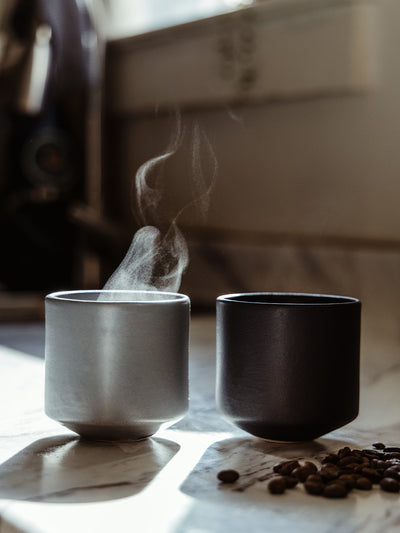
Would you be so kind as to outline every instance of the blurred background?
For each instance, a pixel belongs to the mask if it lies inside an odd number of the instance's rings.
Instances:
[[[364,303],[364,324],[397,341],[399,336],[400,208],[400,65],[398,61],[400,6],[399,0],[195,0],[97,0],[3,0],[0,7],[0,313],[1,321],[43,317],[43,295],[52,290],[101,287],[124,256],[133,235],[140,225],[135,175],[142,165],[169,150],[173,139],[180,138],[150,181],[163,198],[157,205],[157,224],[166,225],[175,217],[188,245],[190,258],[180,289],[191,297],[194,310],[213,310],[217,294],[242,291],[286,291],[332,293],[360,297]]]

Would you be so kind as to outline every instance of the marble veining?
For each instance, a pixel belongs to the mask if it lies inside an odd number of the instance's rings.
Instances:
[[[390,445],[400,445],[400,370],[397,345],[380,337],[364,338],[362,353],[362,386],[360,416],[349,425],[312,442],[280,444],[254,438],[221,418],[215,409],[214,396],[215,366],[215,317],[199,317],[192,320],[190,371],[191,397],[189,414],[170,428],[161,430],[152,438],[143,441],[113,443],[84,441],[43,414],[43,360],[37,357],[41,347],[35,346],[33,355],[5,345],[0,346],[0,428],[0,533],[11,533],[118,532],[146,531],[167,533],[268,531],[277,532],[297,531],[307,533],[391,532],[400,531],[400,494],[385,493],[376,487],[370,492],[353,491],[345,500],[329,500],[308,495],[301,485],[281,496],[271,495],[267,489],[273,465],[280,460],[292,458],[311,461],[318,465],[323,456],[342,447],[365,448],[378,440]],[[240,474],[239,481],[230,485],[222,485],[216,478],[218,470],[234,467]]]
[[[123,443],[119,444],[85,441],[71,435],[39,439],[16,454],[0,466],[0,497],[18,500],[52,502],[78,502],[101,501],[130,496],[142,490],[177,452],[179,447],[176,443],[156,437],[135,443]],[[23,478],[20,472],[24,472]]]

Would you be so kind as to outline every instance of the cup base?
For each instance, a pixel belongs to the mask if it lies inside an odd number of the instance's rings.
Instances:
[[[264,441],[273,444],[295,444],[300,443],[305,441],[297,440],[279,440],[262,437],[257,437]]]
[[[349,420],[343,421],[332,424],[323,424],[285,425],[272,425],[263,423],[233,420],[234,424],[250,434],[268,441],[278,443],[294,443],[314,440],[344,425],[355,418],[354,416]]]
[[[131,440],[135,441],[142,440],[153,435],[162,426],[163,422],[139,423],[133,425],[115,426],[109,425],[111,426],[71,422],[60,421],[61,424],[71,430],[78,434],[83,438],[87,440],[110,441],[114,441]]]

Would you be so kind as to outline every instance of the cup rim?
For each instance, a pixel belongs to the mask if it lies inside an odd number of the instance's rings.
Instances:
[[[162,304],[182,302],[190,302],[189,297],[184,294],[165,291],[151,290],[114,290],[92,289],[74,290],[58,291],[47,294],[45,298],[47,300],[62,301],[66,302],[105,305],[116,304]],[[140,295],[148,295],[149,298],[136,299],[132,298],[109,300],[98,300],[94,295],[107,294],[112,294],[112,293],[120,295],[126,294],[131,296]],[[84,298],[84,295],[92,296],[92,298]]]
[[[241,293],[236,293],[221,295],[217,297],[217,302],[232,303],[248,305],[292,306],[330,306],[358,304],[361,303],[360,300],[354,297],[327,294],[311,293],[285,292],[245,292]]]

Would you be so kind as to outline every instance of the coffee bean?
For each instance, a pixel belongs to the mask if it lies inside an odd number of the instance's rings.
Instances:
[[[217,475],[217,478],[223,483],[234,483],[239,477],[239,473],[234,470],[230,469],[228,470],[224,470],[220,471]]]
[[[349,463],[341,468],[342,471],[346,473],[353,472],[355,472],[358,467],[360,466],[362,466],[357,463]],[[361,465],[364,466],[366,465]]]
[[[348,490],[350,490],[354,488],[356,484],[356,476],[355,476],[351,474],[342,474],[336,479],[339,481],[343,483],[344,483]]]
[[[387,461],[383,461],[384,465],[385,463],[386,468],[390,467],[394,467],[396,469],[400,470],[400,461],[397,459],[388,459]]]
[[[316,465],[310,461],[305,461],[304,466],[305,467],[311,472],[309,473],[313,473],[317,472],[318,469]]]
[[[347,492],[346,486],[342,483],[335,481],[325,486],[322,493],[324,497],[331,498],[343,498],[347,496]]]
[[[322,483],[323,481],[322,476],[317,473],[313,474],[311,474],[306,478],[306,482],[320,482]]]
[[[380,450],[362,450],[362,452],[363,456],[369,458],[369,459],[378,458],[385,458],[385,452]]]
[[[292,476],[282,476],[282,479],[284,479],[286,486],[286,488],[290,489],[295,487],[298,483],[299,481],[296,477]]]
[[[388,452],[400,452],[400,447],[385,447],[385,453]]]
[[[357,449],[353,449],[352,448],[351,453],[353,456],[362,457],[362,450]]]
[[[377,469],[378,470],[383,470],[387,468],[387,462],[380,459],[373,459],[371,465],[372,467]]]
[[[384,470],[384,477],[389,478],[395,479],[396,480],[400,480],[400,472],[398,468],[394,466],[390,466],[390,467]]]
[[[385,444],[384,444],[380,442],[375,442],[377,443],[373,443],[372,446],[377,449],[382,450],[380,449],[385,449]]]
[[[363,467],[361,470],[361,474],[371,480],[372,483],[378,483],[381,479],[381,477],[376,469],[369,467]]]
[[[317,481],[309,480],[307,479],[304,484],[305,490],[310,494],[315,495],[319,495],[323,492],[324,488],[324,485],[322,481]]]
[[[321,460],[322,464],[331,463],[331,464],[335,464],[338,462],[339,458],[337,454],[330,453],[325,457]]]
[[[319,473],[324,480],[329,481],[335,479],[340,475],[340,471],[336,466],[332,465],[324,465],[319,471]]]
[[[292,473],[294,469],[299,467],[300,465],[298,461],[296,460],[291,460],[287,461],[283,461],[277,464],[273,467],[273,471],[280,474],[284,475],[288,475]]]
[[[287,487],[286,486],[285,480],[282,478],[274,478],[269,482],[268,487],[270,493],[273,494],[283,494],[285,491]]]
[[[310,474],[315,472],[318,469],[311,463],[307,464],[309,465],[304,465],[297,468],[293,470],[292,475],[296,477],[299,481],[304,482]]]
[[[400,452],[391,452],[389,453],[385,453],[385,459],[400,459]]]
[[[351,453],[351,449],[347,446],[342,448],[337,452],[337,454],[339,458],[340,459],[350,454]]]
[[[346,456],[339,460],[336,465],[339,467],[343,467],[349,465],[355,464],[356,465],[361,463],[361,459],[351,454],[351,455]]]
[[[353,470],[354,473],[360,475],[362,475],[362,470],[367,467],[365,464],[360,464],[362,465],[357,465]]]
[[[372,484],[371,480],[365,477],[359,477],[358,479],[357,477],[355,484],[355,488],[359,489],[360,490],[371,490],[372,488]]]
[[[400,488],[400,485],[395,479],[386,477],[380,481],[380,486],[382,490],[389,492],[399,492]]]

